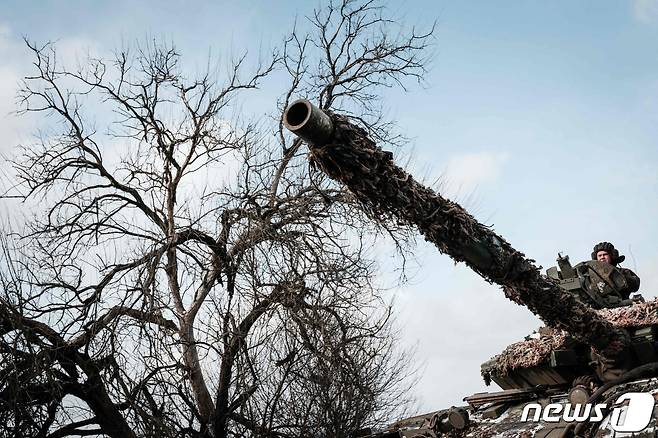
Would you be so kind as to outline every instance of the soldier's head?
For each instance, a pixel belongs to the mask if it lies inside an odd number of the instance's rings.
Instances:
[[[591,255],[592,260],[596,260],[608,263],[612,265],[616,265],[624,260],[626,256],[619,255],[619,251],[615,248],[613,244],[609,242],[600,242],[594,246],[593,251]]]

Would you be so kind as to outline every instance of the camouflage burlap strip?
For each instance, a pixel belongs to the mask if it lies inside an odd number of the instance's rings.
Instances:
[[[488,281],[501,285],[507,297],[518,304],[526,306],[549,326],[569,332],[575,338],[592,346],[606,357],[614,358],[629,345],[627,335],[602,318],[592,309],[578,301],[575,296],[562,290],[551,280],[543,277],[533,262],[486,226],[480,223],[462,207],[421,184],[394,163],[391,152],[384,151],[368,138],[366,132],[339,115],[329,113],[335,125],[334,138],[330,144],[321,146],[309,145],[311,165],[319,168],[330,177],[346,185],[360,202],[367,213],[376,221],[393,221],[414,226],[441,251],[459,262],[464,262]]]

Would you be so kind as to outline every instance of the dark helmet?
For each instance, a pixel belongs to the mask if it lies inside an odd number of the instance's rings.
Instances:
[[[591,254],[592,261],[597,259],[597,253],[600,251],[605,251],[610,255],[612,264],[615,265],[624,261],[625,260],[625,256],[619,254],[619,251],[615,248],[613,244],[609,242],[600,242],[594,246],[593,251]]]

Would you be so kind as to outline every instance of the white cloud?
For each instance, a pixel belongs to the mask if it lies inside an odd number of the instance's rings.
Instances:
[[[406,345],[418,345],[417,359],[424,364],[416,390],[422,411],[429,411],[463,403],[463,397],[479,392],[500,390],[496,385],[486,387],[480,375],[480,365],[502,351],[508,345],[520,340],[542,324],[530,311],[509,301],[497,285],[489,285],[462,264],[447,270],[448,260],[444,263],[439,260],[440,254],[429,256],[429,261],[442,273],[438,282],[433,278],[418,285],[404,288],[400,293],[398,302],[401,314],[403,341]]]
[[[21,125],[20,121],[13,112],[16,110],[15,102],[16,98],[17,85],[20,79],[19,74],[13,69],[9,67],[0,66],[0,132],[2,132],[3,141],[0,145],[0,152],[5,152],[14,144],[18,137],[21,130]]]
[[[53,46],[55,49],[58,63],[70,70],[75,70],[85,63],[88,58],[99,58],[102,54],[102,48],[98,43],[90,39],[83,37],[67,37],[55,41]]]
[[[650,23],[658,21],[658,0],[632,0],[632,7],[633,17],[638,21],[644,23]]]
[[[10,36],[11,36],[11,31],[8,25],[4,24],[5,23],[0,23],[0,50],[4,49]]]
[[[460,194],[467,194],[484,185],[493,183],[499,178],[503,167],[509,156],[505,153],[486,152],[481,152],[464,154],[451,157],[441,178],[443,186],[443,191],[449,196],[453,197]]]
[[[29,64],[26,51],[22,49],[22,40],[11,32],[11,28],[7,25],[0,22],[0,132],[2,136],[0,142],[0,154],[4,156],[26,136],[29,125],[27,119],[16,115],[17,106],[16,97],[23,71]],[[7,164],[3,160],[3,165]]]

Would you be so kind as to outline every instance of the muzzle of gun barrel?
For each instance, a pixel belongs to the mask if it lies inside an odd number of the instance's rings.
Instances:
[[[306,99],[298,99],[288,106],[283,115],[283,122],[285,127],[300,138],[309,143],[319,146],[323,145],[329,142],[333,133],[333,124],[329,116]]]

